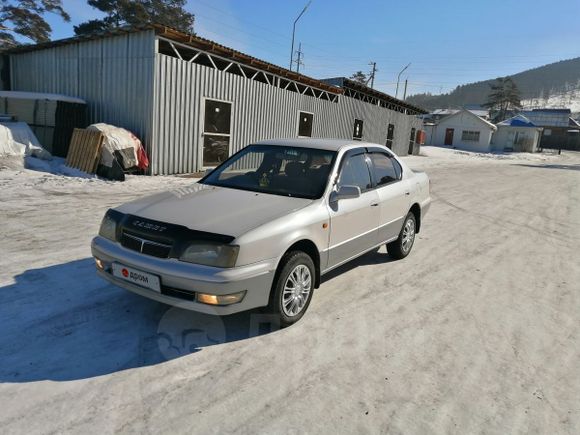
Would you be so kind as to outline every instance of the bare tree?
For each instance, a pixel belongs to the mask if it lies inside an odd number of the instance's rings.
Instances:
[[[37,43],[49,41],[52,30],[50,26],[44,17],[48,13],[53,13],[58,15],[65,21],[70,21],[70,17],[63,8],[61,0],[0,0],[0,48],[6,48],[19,44],[14,35],[15,33]]]

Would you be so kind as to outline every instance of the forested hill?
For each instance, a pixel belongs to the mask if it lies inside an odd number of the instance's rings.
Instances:
[[[521,91],[521,98],[525,101],[541,100],[551,101],[555,95],[576,95],[580,87],[580,58],[561,61],[525,71],[511,76]],[[466,105],[479,104],[485,103],[490,89],[489,85],[495,78],[488,80],[459,86],[453,91],[447,94],[436,95],[426,94],[417,94],[406,98],[409,102],[428,109],[461,107]]]

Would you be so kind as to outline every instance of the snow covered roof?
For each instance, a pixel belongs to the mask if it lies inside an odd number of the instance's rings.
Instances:
[[[460,114],[464,113],[468,114],[481,122],[494,131],[498,128],[492,123],[488,121],[474,113],[470,110],[465,109],[461,109],[455,113],[440,120],[439,122],[446,122],[450,119]]]
[[[86,104],[86,101],[82,99],[58,94],[46,93],[31,92],[15,91],[0,91],[0,98],[28,99],[37,100],[49,100],[66,102],[82,104]]]
[[[461,111],[466,110],[478,116],[483,117],[489,117],[489,110],[485,109],[480,109],[467,108],[463,109],[436,109],[429,113],[432,116],[445,116],[452,115]]]
[[[518,115],[498,123],[498,126],[504,126],[525,127],[535,127],[537,126],[526,117],[524,115],[518,114]]]

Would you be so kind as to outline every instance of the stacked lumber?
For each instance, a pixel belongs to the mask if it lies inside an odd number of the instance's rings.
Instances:
[[[102,146],[104,139],[104,135],[99,131],[75,128],[72,136],[66,160],[66,165],[70,167],[78,169],[91,174],[95,174],[100,159]]]

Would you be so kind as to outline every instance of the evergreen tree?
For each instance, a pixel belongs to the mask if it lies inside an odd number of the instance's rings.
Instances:
[[[350,78],[350,80],[352,80],[361,84],[366,85],[366,84],[368,80],[367,75],[361,71],[357,71],[357,72],[353,74]]]
[[[21,35],[37,43],[49,41],[52,29],[43,16],[48,13],[53,13],[58,15],[66,21],[70,21],[69,15],[64,11],[61,0],[0,0],[0,48],[7,48],[18,44],[14,36],[14,33]]]
[[[194,34],[194,27],[195,15],[185,10],[187,0],[88,0],[88,4],[106,15],[103,19],[89,20],[74,27],[74,31],[78,35],[106,31],[126,25],[136,26],[151,23],[162,24],[190,34]]]
[[[490,86],[491,90],[488,95],[487,102],[483,104],[483,106],[489,108],[491,112],[491,117],[496,121],[501,121],[505,119],[510,112],[521,108],[520,92],[514,81],[509,77],[500,78],[495,80]]]

